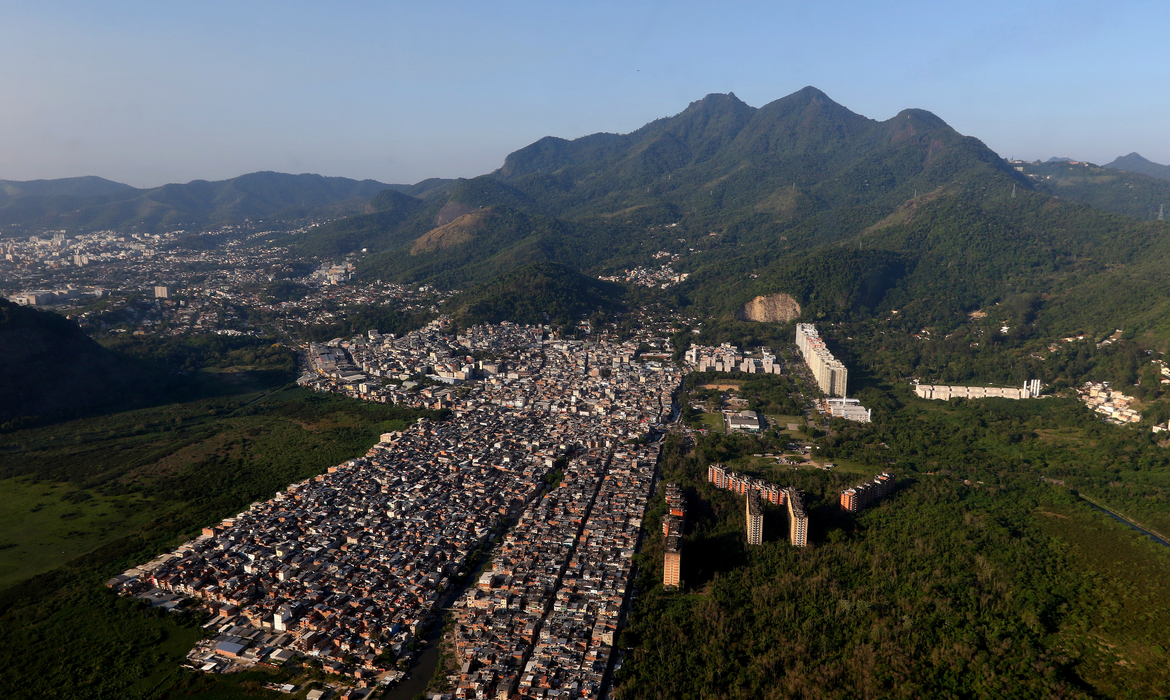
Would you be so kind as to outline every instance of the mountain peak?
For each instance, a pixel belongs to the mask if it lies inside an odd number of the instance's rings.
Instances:
[[[711,93],[698,100],[689,104],[688,110],[697,106],[716,107],[732,105],[734,106],[743,105],[747,105],[732,92],[727,93]]]
[[[1170,180],[1170,166],[1159,164],[1143,157],[1134,151],[1129,154],[1118,158],[1102,167],[1136,173],[1164,180]]]
[[[826,93],[814,86],[809,85],[792,94],[808,97],[812,97],[826,99],[830,99]]]
[[[946,122],[942,119],[930,111],[916,108],[909,108],[901,111],[895,116],[894,120],[911,121],[919,121],[932,126],[946,126]]]

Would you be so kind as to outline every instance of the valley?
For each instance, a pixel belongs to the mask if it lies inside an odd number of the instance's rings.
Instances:
[[[269,173],[140,191],[107,181],[8,182],[1,202],[0,341],[10,361],[0,382],[0,640],[13,666],[0,688],[64,697],[282,697],[273,684],[353,698],[388,694],[426,649],[430,692],[456,697],[1076,697],[1146,698],[1170,693],[1164,666],[1167,550],[1108,514],[1170,533],[1170,387],[1162,372],[1170,345],[1170,224],[1157,217],[1166,183],[1155,164],[1128,157],[1112,164],[1008,161],[923,109],[869,120],[811,86],[756,109],[731,94],[712,94],[629,133],[538,139],[483,176],[405,185]],[[748,544],[743,496],[708,481],[715,463],[765,486],[760,544]],[[670,550],[681,554],[678,584],[664,586],[666,482],[678,485],[687,518]],[[1044,398],[923,398],[915,386],[1021,387],[1034,380]],[[841,509],[841,492],[888,471],[898,486],[857,513]],[[791,547],[779,488],[802,493],[808,547]]]

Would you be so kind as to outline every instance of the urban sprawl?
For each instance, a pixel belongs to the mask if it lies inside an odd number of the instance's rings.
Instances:
[[[217,673],[307,659],[336,676],[349,676],[348,698],[402,679],[425,632],[443,609],[452,612],[444,642],[454,658],[446,672],[452,698],[605,697],[618,654],[613,644],[630,604],[634,556],[641,544],[642,520],[655,489],[658,452],[684,370],[780,373],[782,364],[772,354],[743,355],[733,346],[691,346],[681,369],[645,347],[668,348],[669,342],[644,331],[629,339],[568,340],[551,337],[547,328],[509,324],[473,327],[452,336],[444,316],[403,337],[377,333],[310,346],[301,385],[373,401],[449,411],[446,421],[422,420],[384,436],[363,458],[347,461],[203,530],[201,536],[108,582],[116,591],[171,609],[192,600],[213,614],[205,626],[214,633],[189,652],[190,667]],[[802,548],[808,544],[809,521],[802,492],[711,464],[707,481],[744,497],[748,545],[762,544],[764,503],[786,509],[790,544]],[[845,397],[847,370],[825,347],[814,326],[798,323],[795,344],[826,399],[825,413],[867,422],[870,412]],[[687,504],[678,484],[666,484],[665,494],[663,584],[679,587]],[[894,477],[887,473],[841,491],[840,506],[854,513],[892,492]],[[982,397],[1009,393],[953,387],[921,387],[916,393],[927,398]],[[1038,382],[1031,382],[1011,398],[1039,395]],[[1109,390],[1090,386],[1084,392],[1103,402]],[[462,585],[486,557],[486,564],[471,585]]]
[[[424,363],[429,373],[449,371],[453,392],[423,398],[452,411],[446,422],[421,421],[402,431],[388,434],[364,457],[330,468],[326,474],[289,486],[270,500],[204,530],[198,538],[109,582],[120,592],[173,606],[182,598],[194,598],[216,616],[206,625],[218,634],[191,651],[191,666],[208,671],[224,671],[255,663],[279,665],[297,656],[321,660],[324,670],[351,675],[359,687],[391,682],[402,675],[386,659],[409,662],[410,649],[482,549],[499,540],[486,571],[455,605],[453,644],[460,668],[455,697],[500,697],[557,691],[572,697],[600,697],[614,658],[613,641],[624,608],[643,515],[653,489],[657,456],[656,429],[670,419],[681,370],[659,360],[635,360],[641,337],[626,342],[546,340],[541,329],[506,324],[475,328],[455,337],[438,332],[441,322],[401,338],[376,334],[349,353],[322,353],[314,357],[319,389],[337,390],[343,381],[332,375],[342,357],[353,358],[367,374],[414,372]],[[498,360],[470,363],[468,352],[488,353]],[[368,391],[371,400],[398,401],[400,396]]]

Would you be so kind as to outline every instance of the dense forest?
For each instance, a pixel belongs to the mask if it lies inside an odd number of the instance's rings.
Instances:
[[[872,425],[842,424],[816,442],[820,456],[897,474],[897,492],[876,506],[852,516],[836,507],[837,492],[862,478],[856,473],[766,470],[755,475],[804,490],[812,524],[811,546],[802,550],[787,545],[784,509],[769,508],[764,546],[746,547],[741,498],[705,483],[707,465],[774,448],[769,438],[713,434],[690,440],[672,434],[662,456],[663,480],[681,482],[687,495],[689,524],[683,547],[682,591],[661,589],[661,500],[646,519],[649,540],[640,557],[640,598],[622,644],[630,650],[618,678],[619,698],[792,697],[1156,697],[1170,692],[1170,678],[1160,660],[1164,652],[1164,612],[1170,590],[1162,573],[1170,563],[1170,551],[1091,510],[1068,485],[1107,500],[1111,506],[1164,528],[1167,497],[1163,449],[1095,420],[1074,402],[961,402],[952,406],[911,399]]]

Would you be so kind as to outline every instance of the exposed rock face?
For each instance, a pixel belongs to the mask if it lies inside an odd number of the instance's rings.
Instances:
[[[440,227],[444,225],[452,222],[459,218],[472,212],[474,208],[462,203],[450,201],[443,206],[437,214],[435,220],[435,225]]]
[[[737,314],[739,319],[761,322],[787,322],[798,318],[801,312],[800,306],[792,296],[784,293],[762,296],[758,296],[746,304]]]

